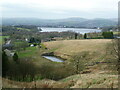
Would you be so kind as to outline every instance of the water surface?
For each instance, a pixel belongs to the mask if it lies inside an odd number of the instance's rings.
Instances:
[[[40,32],[60,32],[67,31],[71,31],[83,34],[85,33],[96,32],[101,32],[101,30],[97,29],[92,29],[78,28],[50,28],[42,27],[41,29],[43,30]]]
[[[64,62],[64,61],[56,57],[52,56],[42,56],[45,58],[55,62]]]

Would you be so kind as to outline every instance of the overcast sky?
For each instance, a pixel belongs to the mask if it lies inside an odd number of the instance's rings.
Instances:
[[[90,18],[117,18],[118,8],[118,1],[120,0],[2,0],[0,4],[0,6],[2,9],[2,16],[5,17],[15,18],[16,17],[25,17],[29,18],[31,17],[45,19],[57,19],[73,17]]]

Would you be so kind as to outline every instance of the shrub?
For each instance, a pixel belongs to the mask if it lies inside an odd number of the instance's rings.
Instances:
[[[42,43],[41,42],[41,46],[43,49],[47,49],[47,47]]]
[[[71,60],[73,64],[75,73],[78,74],[82,71],[84,70],[87,58],[87,57],[89,53],[85,51],[83,52],[77,53],[72,56]]]
[[[103,32],[102,34],[105,39],[113,39],[114,37],[113,36],[113,32]]]
[[[114,72],[116,72],[119,66],[118,59],[119,61],[118,57],[118,53],[116,52],[120,52],[117,50],[119,50],[117,46],[118,45],[114,39],[113,42],[114,43],[107,44],[106,49],[106,61],[108,66],[108,70],[109,69]]]
[[[10,66],[8,71],[7,72],[7,77],[10,79],[18,81],[33,81],[35,77],[36,74],[37,76],[38,72],[37,70],[40,69],[36,66],[30,61],[25,61],[21,60],[17,65],[16,63],[12,61],[9,63],[9,67]]]
[[[87,34],[85,32],[84,37],[84,39],[87,39]]]
[[[7,76],[5,76],[9,79],[15,80],[18,81],[27,81],[27,82],[40,79],[45,79],[45,78],[47,79],[58,80],[69,76],[74,74],[72,64],[71,65],[69,64],[56,63],[52,62],[46,63],[41,63],[41,65],[39,66],[33,65],[35,64],[31,61],[27,60],[28,61],[22,60],[20,60],[19,63],[15,64],[17,63],[13,61],[10,61],[9,66],[9,68],[7,72]]]
[[[58,80],[64,78],[73,74],[73,72],[72,67],[71,67],[67,65],[66,66],[65,68],[63,65],[59,65],[49,64],[51,63],[47,64],[49,63],[41,65],[40,69],[39,73],[40,72],[42,78],[45,78],[54,80]]]
[[[14,53],[13,58],[14,61],[17,62],[18,62],[18,57],[17,53]]]
[[[4,51],[2,53],[2,76],[5,77],[7,72],[9,68],[8,63],[9,63],[8,58],[8,57]]]
[[[75,39],[77,39],[78,34],[76,32],[75,35]]]

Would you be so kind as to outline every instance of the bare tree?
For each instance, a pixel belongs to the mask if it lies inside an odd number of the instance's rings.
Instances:
[[[116,63],[117,67],[117,71],[119,71],[120,69],[120,38],[117,38],[112,40],[113,48],[114,52],[113,50],[114,54],[113,55],[116,60],[117,60],[117,65]]]
[[[84,51],[85,52],[76,53],[78,54],[73,55],[72,60],[74,68],[76,74],[80,74],[80,72],[84,70],[87,58],[88,52]]]

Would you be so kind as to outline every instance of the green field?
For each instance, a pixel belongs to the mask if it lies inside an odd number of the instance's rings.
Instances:
[[[30,29],[22,28],[17,28],[17,30],[21,30],[32,31]]]
[[[118,31],[112,33],[115,35],[116,35],[120,34],[120,32],[116,32]]]
[[[46,59],[41,56],[44,52],[46,52],[48,51],[44,49],[40,49],[36,47],[28,47],[24,50],[17,51],[18,56],[21,60],[22,59],[32,60],[32,62],[39,66],[44,63],[52,63],[50,64],[55,63],[57,62],[51,62],[51,61]]]
[[[19,52],[18,51],[19,58],[24,58],[32,56],[34,56],[37,51],[37,48],[35,47],[27,47],[29,48],[25,48],[27,49]]]
[[[4,38],[9,38],[9,36],[0,36],[0,44],[4,43]]]

